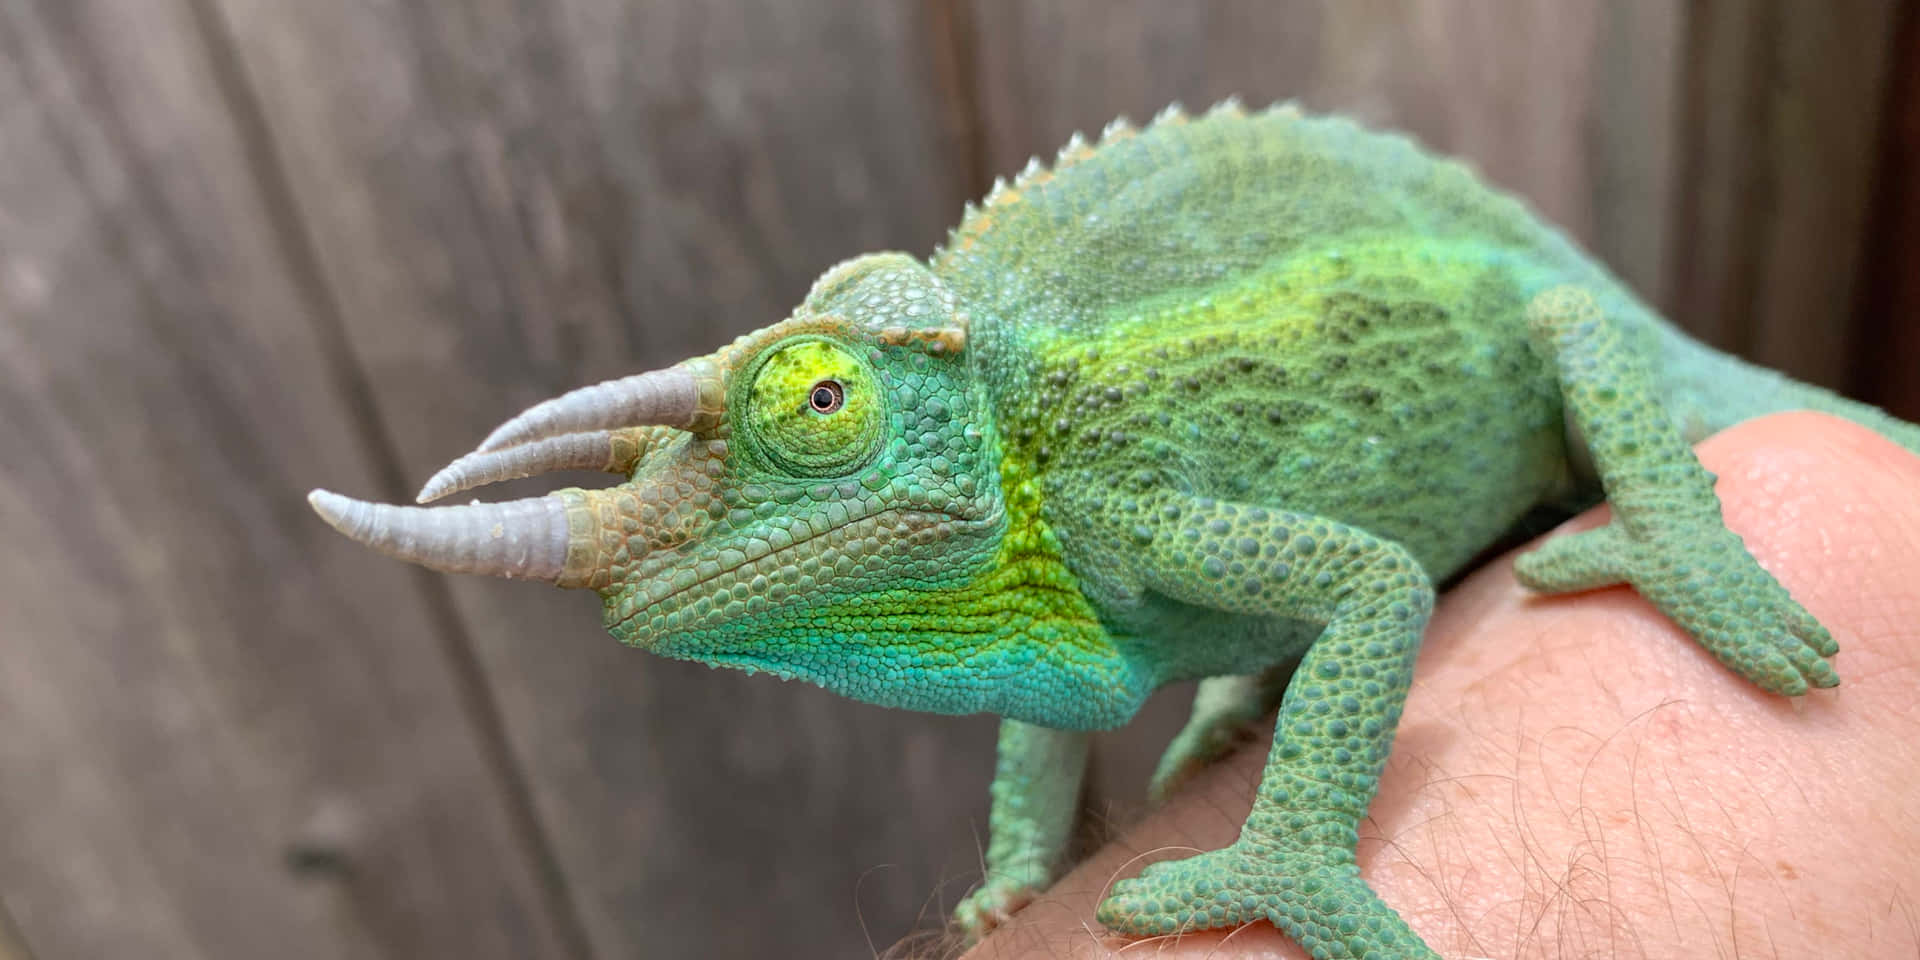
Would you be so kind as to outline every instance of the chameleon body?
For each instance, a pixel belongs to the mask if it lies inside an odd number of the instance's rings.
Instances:
[[[1250,115],[1229,102],[1197,118],[1169,112],[1141,131],[1122,124],[997,188],[928,263],[898,253],[861,257],[829,270],[790,318],[666,372],[581,390],[522,415],[431,485],[433,494],[555,463],[556,450],[628,475],[622,484],[494,507],[392,508],[315,492],[315,506],[350,536],[433,567],[531,576],[599,591],[614,636],[660,654],[812,681],[861,700],[921,710],[1003,715],[986,881],[957,913],[969,931],[986,929],[1048,881],[1070,832],[1089,731],[1123,724],[1158,685],[1202,677],[1193,719],[1160,765],[1158,792],[1220,752],[1237,726],[1278,706],[1273,748],[1242,836],[1228,848],[1154,866],[1116,885],[1098,915],[1112,930],[1145,935],[1271,920],[1320,958],[1434,955],[1359,878],[1356,837],[1393,739],[1435,588],[1535,510],[1613,501],[1609,526],[1550,540],[1516,568],[1527,585],[1551,593],[1629,582],[1730,668],[1777,695],[1836,684],[1833,641],[1722,525],[1711,477],[1692,456],[1689,440],[1766,411],[1812,408],[1860,421],[1920,453],[1920,428],[1690,342],[1523,205],[1401,138],[1283,106]]]

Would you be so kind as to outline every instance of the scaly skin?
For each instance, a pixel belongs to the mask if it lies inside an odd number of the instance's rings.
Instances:
[[[1835,684],[1832,639],[1728,533],[1688,438],[1773,409],[1818,408],[1867,424],[1920,452],[1920,429],[1689,342],[1523,206],[1403,140],[1281,107],[1250,117],[1229,103],[1196,120],[1169,113],[1142,132],[1117,124],[1093,148],[1075,138],[1051,170],[1036,165],[970,213],[930,264],[891,253],[851,260],[826,274],[791,317],[695,362],[701,408],[684,429],[651,441],[627,481],[605,491],[561,490],[569,539],[559,584],[597,589],[615,637],[659,654],[811,681],[862,700],[921,710],[1004,715],[986,883],[956,915],[976,935],[1046,884],[1069,834],[1088,730],[1123,724],[1156,686],[1211,677],[1192,724],[1161,763],[1160,786],[1213,756],[1282,689],[1270,668],[1298,661],[1280,699],[1274,746],[1253,809],[1236,844],[1117,882],[1099,918],[1122,933],[1160,934],[1268,919],[1321,958],[1433,956],[1358,876],[1355,835],[1388,754],[1437,582],[1450,576],[1534,509],[1614,501],[1609,527],[1555,540],[1520,564],[1522,581],[1548,592],[1630,583],[1731,668],[1778,695]]]

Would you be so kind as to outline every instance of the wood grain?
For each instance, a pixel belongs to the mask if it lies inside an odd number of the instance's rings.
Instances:
[[[1865,0],[1836,4],[1806,4],[1791,0],[1718,0],[1695,6],[1682,62],[1682,170],[1678,189],[1673,270],[1678,283],[1669,312],[1711,343],[1811,382],[1844,388],[1852,352],[1868,348],[1853,330],[1873,172],[1894,45],[1891,41],[1899,0]]]
[[[293,274],[196,20],[180,2],[7,2],[0,14],[0,402],[0,610],[0,893],[24,943],[41,957],[538,957],[559,955],[554,921],[436,639],[441,630],[415,576],[375,568],[307,516],[300,496],[317,475],[365,486],[378,471],[357,435],[339,427],[352,408],[323,362],[314,305]]]
[[[1874,213],[1862,254],[1867,266],[1857,317],[1860,349],[1853,351],[1852,383],[1860,388],[1863,397],[1910,421],[1920,421],[1920,57],[1911,52],[1920,50],[1920,2],[1907,0],[1893,32],[1894,50],[1909,52],[1896,58],[1889,87],[1871,209]]]

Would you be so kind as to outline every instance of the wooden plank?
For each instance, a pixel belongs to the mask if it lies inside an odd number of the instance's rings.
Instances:
[[[265,0],[222,0],[332,288],[339,293],[357,357],[410,478],[421,480],[523,406],[576,385],[666,364],[783,317],[815,275],[843,256],[883,247],[928,251],[959,212],[954,163],[944,152],[916,8],[889,2],[531,2],[290,4]],[[605,638],[594,598],[526,585],[462,579],[453,584],[462,622],[471,632],[596,956],[731,956],[860,954],[907,931],[924,909],[939,918],[939,884],[974,870],[991,766],[992,721],[907,715],[845,702],[815,689],[646,657]],[[353,476],[320,470],[311,482],[368,494]],[[427,643],[412,623],[379,631],[393,645]],[[491,500],[549,488],[551,481],[487,492]]]
[[[1920,55],[1920,2],[1909,0],[1903,6],[1900,25],[1893,31],[1895,50],[1907,53],[1896,57],[1884,114],[1883,137],[1874,203],[1875,218],[1865,250],[1866,279],[1859,311],[1859,349],[1855,350],[1854,380],[1865,398],[1910,421],[1920,421]]]
[[[1883,100],[1894,47],[1890,41],[1897,0],[1866,0],[1837,4],[1807,4],[1791,0],[1725,0],[1697,6],[1689,27],[1683,91],[1683,170],[1674,243],[1676,291],[1671,310],[1709,341],[1806,380],[1841,387],[1858,341],[1851,327]]]
[[[1670,225],[1671,98],[1681,22],[1674,5],[1654,0],[1627,3],[1493,0],[1448,4],[1264,2],[1181,4],[1087,0],[1043,4],[982,0],[975,9],[978,78],[987,165],[995,173],[1012,173],[1032,154],[1048,159],[1074,130],[1095,132],[1117,114],[1142,122],[1176,99],[1197,110],[1236,93],[1251,107],[1295,98],[1314,109],[1347,113],[1376,126],[1409,130],[1435,149],[1472,160],[1492,182],[1515,191],[1592,248],[1634,286],[1657,299],[1667,284],[1662,244]],[[1141,807],[1141,790],[1163,744],[1181,721],[1182,691],[1173,691],[1128,729],[1099,741],[1092,802],[1108,819],[1124,822]]]
[[[417,580],[375,568],[305,514],[303,487],[324,472],[343,485],[371,486],[378,471],[348,422],[353,407],[327,365],[314,302],[291,268],[209,50],[188,5],[170,0],[6,0],[0,9],[0,443],[0,730],[0,896],[25,945],[43,957],[542,957],[559,955],[553,921],[495,775],[463,712]],[[429,639],[393,644],[393,631]]]

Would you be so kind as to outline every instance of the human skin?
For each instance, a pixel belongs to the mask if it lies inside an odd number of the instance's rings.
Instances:
[[[1839,639],[1841,687],[1790,700],[1762,692],[1727,670],[1626,587],[1552,598],[1530,594],[1513,579],[1511,554],[1485,566],[1445,596],[1431,624],[1388,768],[1361,832],[1360,861],[1366,879],[1443,957],[1913,957],[1920,948],[1920,806],[1907,793],[1920,779],[1920,459],[1862,427],[1817,414],[1784,414],[1743,424],[1707,440],[1697,451],[1717,480],[1725,519],[1758,559]],[[1094,905],[1113,879],[1134,875],[1146,863],[1231,843],[1250,805],[1269,746],[1264,737],[1198,777],[1164,807],[1102,849],[966,955],[973,960],[1120,956],[1305,958],[1306,953],[1268,924],[1145,941],[1111,938],[1093,920]],[[1604,506],[1572,521],[1557,533],[1597,526],[1607,518]]]

